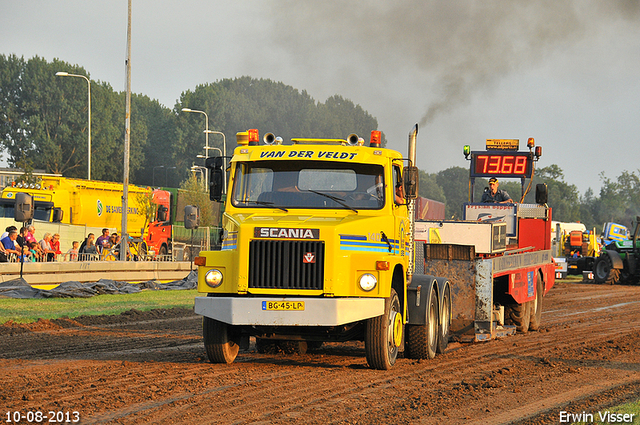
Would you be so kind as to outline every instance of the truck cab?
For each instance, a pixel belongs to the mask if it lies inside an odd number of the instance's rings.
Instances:
[[[195,299],[195,312],[203,315],[204,339],[209,359],[213,362],[232,362],[241,346],[248,346],[249,335],[255,337],[258,347],[269,341],[292,341],[304,350],[307,346],[327,341],[365,340],[367,359],[373,368],[386,369],[392,366],[403,345],[403,331],[406,321],[407,277],[410,261],[410,222],[403,178],[403,156],[398,152],[380,147],[380,132],[373,132],[370,145],[365,147],[364,140],[353,134],[345,139],[293,139],[291,145],[283,145],[271,134],[266,134],[263,145],[258,145],[256,136],[239,134],[239,143],[230,162],[221,251],[201,252],[194,262],[199,266],[198,291],[204,295]],[[212,199],[220,199],[221,164],[211,169]]]

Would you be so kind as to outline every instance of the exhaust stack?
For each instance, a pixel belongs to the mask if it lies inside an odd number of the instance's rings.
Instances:
[[[410,241],[408,249],[409,263],[407,271],[407,284],[410,283],[415,270],[415,250],[414,246],[415,240],[414,234],[415,228],[415,196],[410,198],[408,204],[409,226],[409,235]],[[416,142],[418,130],[418,124],[415,125],[409,134],[408,151],[408,155],[410,162],[408,167],[415,167],[417,157],[416,150]]]

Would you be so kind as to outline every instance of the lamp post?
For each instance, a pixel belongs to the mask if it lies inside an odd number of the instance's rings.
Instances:
[[[168,170],[171,169],[177,169],[177,167],[173,166],[171,167],[165,167],[165,187],[168,187]]]
[[[225,134],[219,131],[215,131],[205,130],[205,132],[214,134],[218,134],[222,135],[223,139],[223,147],[222,145],[223,150],[222,154],[223,158],[223,185],[225,193],[226,193],[226,139]],[[208,158],[208,154],[207,150],[212,149],[207,146],[205,146],[205,151],[206,153],[207,151],[207,156]]]
[[[182,111],[185,112],[196,113],[200,113],[205,115],[205,144],[207,147],[205,151],[205,155],[208,155],[208,148],[209,144],[208,139],[209,130],[208,123],[208,115],[204,111],[189,109],[191,108],[182,108]],[[208,180],[208,171],[205,171],[205,180]]]
[[[201,179],[204,179],[204,176],[207,170],[206,167],[200,166],[194,164],[190,169],[194,174],[194,176],[196,172],[199,172],[201,175]],[[204,184],[204,180],[203,183],[203,187],[207,187]],[[204,169],[204,173],[203,171]]]
[[[78,77],[83,78],[87,81],[88,85],[88,166],[87,179],[90,180],[91,178],[91,84],[89,78],[83,75],[71,74],[67,72],[58,72],[54,75],[64,77]]]
[[[165,168],[164,164],[159,166],[155,166],[153,167],[152,176],[152,186],[156,187],[155,186],[155,169],[158,168]]]

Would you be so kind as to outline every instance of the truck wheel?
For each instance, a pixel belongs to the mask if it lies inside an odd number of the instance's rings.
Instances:
[[[437,291],[433,286],[430,296],[430,301],[427,313],[427,323],[423,325],[407,325],[407,339],[406,354],[408,358],[419,359],[430,359],[434,358],[438,349],[439,336],[438,303]]]
[[[525,333],[529,330],[531,310],[531,302],[526,302],[522,304],[514,303],[505,306],[505,321],[509,324],[515,325],[517,332]]]
[[[385,312],[383,315],[369,319],[365,322],[365,349],[366,359],[370,367],[381,370],[388,370],[395,364],[402,338],[403,325],[399,299],[395,290],[391,289],[390,297],[385,300]]]
[[[451,299],[450,290],[448,285],[444,292],[441,309],[440,320],[438,331],[438,340],[436,352],[440,354],[444,353],[448,346],[449,338],[449,330],[451,315]]]
[[[261,354],[274,354],[277,350],[277,342],[271,339],[260,338],[256,337],[255,343],[256,351]]]
[[[203,317],[203,337],[205,347],[209,361],[213,363],[232,363],[235,359],[239,351],[239,345],[230,339],[230,334],[231,326],[227,324],[207,317]]]
[[[281,351],[285,354],[298,354],[302,355],[306,354],[308,347],[306,341],[299,341],[283,340],[278,341],[278,345]]]
[[[531,305],[530,319],[529,330],[534,331],[539,330],[541,322],[542,307],[543,301],[543,283],[540,274],[537,274],[536,293],[536,298]]]
[[[594,278],[596,283],[603,284],[610,284],[612,285],[618,283],[620,279],[620,270],[613,268],[611,258],[605,254],[600,256],[595,260],[594,267]]]

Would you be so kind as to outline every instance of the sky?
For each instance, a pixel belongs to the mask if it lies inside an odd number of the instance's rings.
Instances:
[[[527,1],[523,0],[382,1],[378,0],[180,0],[132,0],[131,89],[173,109],[183,92],[204,84],[247,75],[282,82],[308,94],[321,103],[335,93],[354,102],[376,118],[391,147],[406,154],[409,131],[418,122],[418,166],[429,174],[454,166],[469,167],[462,153],[464,144],[483,151],[486,139],[517,138],[523,151],[530,136],[544,149],[537,167],[556,164],[563,170],[566,183],[574,184],[582,195],[590,187],[598,196],[603,176],[614,180],[623,170],[638,172],[640,163],[640,0]],[[127,0],[92,1],[82,0],[0,0],[0,54],[15,54],[28,59],[37,55],[51,62],[55,58],[87,69],[92,80],[107,82],[117,91],[126,90]]]

